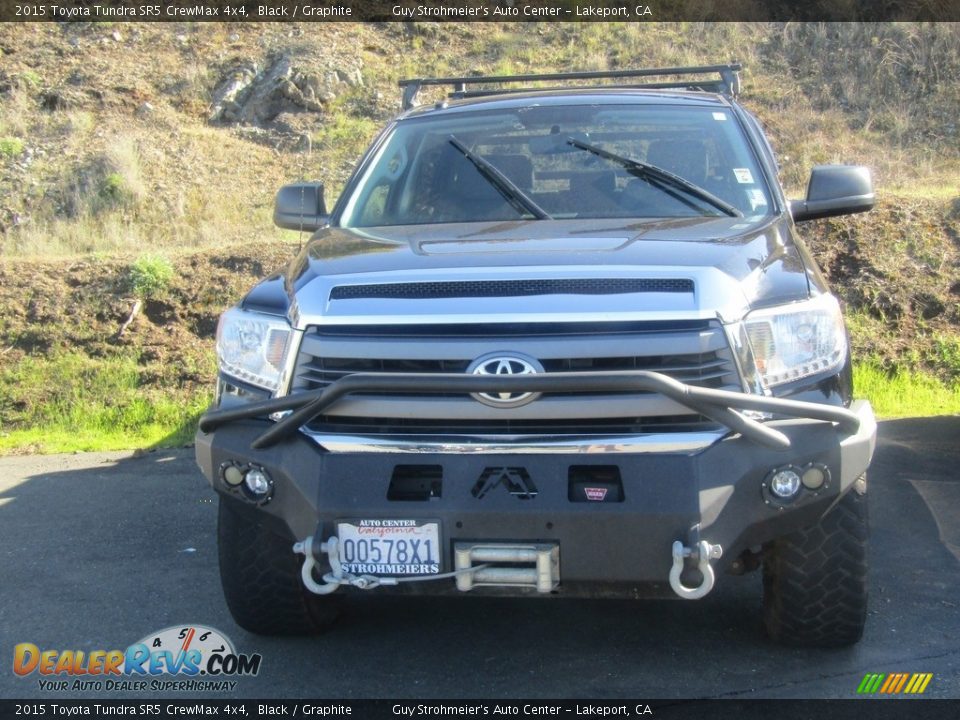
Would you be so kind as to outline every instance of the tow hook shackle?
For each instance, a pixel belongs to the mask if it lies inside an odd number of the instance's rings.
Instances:
[[[673,542],[672,551],[673,564],[669,574],[670,586],[678,596],[685,599],[694,600],[704,597],[712,590],[715,580],[715,575],[709,560],[721,558],[722,554],[722,547],[718,544],[714,545],[704,540],[699,541],[693,548],[687,547],[680,540]],[[696,562],[703,579],[698,587],[692,588],[685,586],[681,581],[681,574],[688,558]]]
[[[319,595],[326,595],[334,592],[343,584],[353,584],[364,589],[374,586],[365,582],[366,578],[355,578],[351,575],[344,575],[339,557],[337,537],[332,537],[325,541],[320,541],[316,536],[311,536],[293,545],[293,552],[306,556],[301,571],[301,579],[308,590]],[[317,564],[317,552],[318,548],[321,554],[326,554],[332,571],[323,576],[324,583],[318,583],[314,577],[313,571]]]
[[[313,570],[317,563],[314,556],[314,538],[310,536],[304,540],[293,545],[293,551],[298,554],[302,554],[306,557],[301,570],[301,578],[307,588],[312,592],[316,594],[324,595],[332,593],[339,587],[339,583],[317,583],[313,576]]]

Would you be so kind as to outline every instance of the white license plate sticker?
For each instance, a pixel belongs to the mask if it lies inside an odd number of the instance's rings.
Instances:
[[[354,574],[367,574],[381,576],[429,575],[440,574],[439,523],[414,520],[390,519],[343,521],[338,523],[339,554],[343,571]]]

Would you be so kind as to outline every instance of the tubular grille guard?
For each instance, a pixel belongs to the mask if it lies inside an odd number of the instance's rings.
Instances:
[[[210,411],[200,418],[199,429],[206,433],[233,421],[267,416],[275,412],[292,411],[257,438],[250,446],[255,449],[267,448],[296,432],[305,424],[351,393],[359,392],[446,393],[454,392],[471,393],[569,392],[578,393],[618,392],[656,392],[764,446],[784,450],[790,448],[790,439],[780,432],[741,414],[734,409],[746,409],[836,423],[849,435],[858,431],[861,422],[856,414],[847,409],[807,402],[751,395],[730,391],[702,388],[686,385],[660,373],[638,371],[611,373],[556,373],[536,375],[486,375],[358,373],[344,377],[323,389],[260,402],[237,408]]]

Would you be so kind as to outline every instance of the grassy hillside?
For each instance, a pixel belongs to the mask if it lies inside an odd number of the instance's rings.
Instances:
[[[383,122],[399,110],[398,78],[409,76],[621,68],[743,61],[744,103],[764,121],[781,161],[782,178],[793,195],[801,195],[812,164],[852,161],[872,166],[881,201],[872,214],[806,224],[802,231],[848,307],[863,387],[889,386],[884,373],[896,373],[913,388],[932,382],[936,399],[920,401],[927,410],[954,411],[960,406],[960,186],[960,28],[955,24],[378,24],[45,24],[0,26],[0,337],[0,448],[55,449],[182,442],[207,399],[213,374],[212,337],[216,316],[261,275],[284,264],[301,239],[270,224],[273,195],[279,185],[302,178],[323,180],[335,198],[360,153]],[[276,117],[238,123],[211,118],[218,93],[230,80],[286,61],[293,65],[298,89],[309,89],[308,109],[288,103]]]

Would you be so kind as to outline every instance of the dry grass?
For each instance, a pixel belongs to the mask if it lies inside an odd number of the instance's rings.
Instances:
[[[112,41],[107,27],[42,24],[0,28],[0,39],[17,50],[6,73],[11,89],[0,96],[0,136],[21,139],[35,153],[29,169],[0,175],[0,251],[7,255],[62,254],[157,247],[203,247],[229,238],[278,237],[270,227],[270,205],[277,186],[301,178],[323,180],[335,195],[371,136],[398,108],[397,79],[406,76],[459,73],[500,73],[699,64],[738,59],[746,64],[744,102],[763,119],[780,154],[784,182],[793,194],[802,192],[812,164],[827,162],[860,162],[872,166],[881,192],[950,198],[956,190],[960,155],[956,124],[960,111],[960,27],[956,24],[844,24],[684,23],[424,24],[375,26],[256,24],[123,24],[121,42]],[[312,154],[289,142],[262,143],[206,124],[211,90],[222,75],[243,59],[259,62],[285,49],[310,64],[325,54],[362,58],[365,84],[342,97],[312,124]],[[44,111],[43,100],[52,90],[61,94],[67,107]],[[144,102],[154,109],[146,115],[137,112]]]

